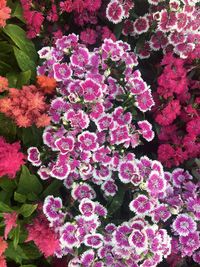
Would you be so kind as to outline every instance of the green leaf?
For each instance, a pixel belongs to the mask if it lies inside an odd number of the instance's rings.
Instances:
[[[14,210],[12,209],[7,205],[1,201],[0,202],[0,212],[11,212]]]
[[[20,232],[20,225],[18,225],[14,230],[14,234],[13,245],[15,249],[16,249],[19,242]]]
[[[25,21],[23,15],[23,11],[21,6],[19,2],[16,2],[15,6],[12,8],[12,17],[16,17],[17,18],[23,22],[25,23]]]
[[[42,128],[38,128],[35,126],[31,126],[33,127],[26,128],[22,128],[18,129],[18,130],[19,139],[21,139],[24,145],[28,147],[31,146],[40,146],[42,143],[42,136],[43,130]]]
[[[20,69],[25,72],[27,71],[31,71],[32,75],[32,78],[34,78],[36,74],[36,66],[33,60],[31,60],[29,56],[24,52],[16,47],[13,47],[15,56]]]
[[[25,203],[26,201],[26,196],[22,194],[15,192],[14,195],[14,200],[20,203]]]
[[[19,88],[20,88],[24,85],[26,85],[30,84],[31,74],[31,70],[27,70],[27,71],[22,72],[19,74],[16,87]]]
[[[41,254],[37,248],[34,244],[34,243],[31,242],[26,244],[21,245],[24,253],[25,253],[30,260],[33,260],[41,257]]]
[[[36,210],[38,205],[36,203],[35,205],[31,204],[23,204],[19,210],[17,211],[25,217],[28,217]]]
[[[37,195],[41,193],[43,189],[42,185],[37,177],[37,176],[31,174],[26,166],[23,166],[19,181],[18,186],[17,192],[21,194],[28,195],[28,193],[33,193],[37,194]]]
[[[13,244],[13,242],[9,242],[9,245],[4,254],[5,254],[6,258],[8,258],[15,261],[17,263],[21,264],[23,259],[26,260],[28,260],[29,259],[27,255],[24,252],[20,245],[17,245],[16,249]]]
[[[114,33],[117,39],[119,39],[122,32],[123,26],[123,22],[116,24],[114,28]]]
[[[1,113],[0,114],[0,131],[1,135],[6,136],[9,140],[13,140],[15,138],[16,132],[16,126],[12,120],[6,117]]]
[[[27,40],[26,33],[23,29],[18,26],[14,24],[7,24],[3,29],[4,33],[7,34],[18,48],[29,56],[32,60],[36,62],[38,60],[38,56],[34,45],[33,42],[28,39]]]
[[[48,196],[49,195],[54,195],[54,196],[58,193],[59,189],[62,185],[62,182],[58,180],[54,179],[56,180],[53,180],[47,188],[43,191],[42,196],[43,198]]]
[[[9,192],[13,191],[16,187],[16,184],[14,180],[10,180],[6,177],[4,177],[0,179],[0,186],[4,191]]]
[[[18,78],[18,74],[19,73],[15,72],[11,71],[13,72],[8,72],[6,75],[7,78],[9,82],[9,86],[12,87],[16,87]]]
[[[123,186],[121,184],[118,189],[118,191],[114,198],[112,198],[111,202],[108,208],[108,214],[114,214],[119,208],[120,210],[121,205],[122,205],[125,193],[125,190]]]
[[[38,267],[35,265],[22,265],[19,267]]]

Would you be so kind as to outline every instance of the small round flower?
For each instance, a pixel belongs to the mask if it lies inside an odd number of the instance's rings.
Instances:
[[[193,252],[199,248],[200,246],[199,232],[192,232],[194,233],[190,233],[186,236],[180,236],[179,239],[182,248],[181,251],[183,257],[188,256],[192,256]]]
[[[70,249],[70,248],[77,247],[79,246],[79,242],[76,236],[77,226],[68,222],[64,224],[60,231],[61,236],[60,239],[61,245]]]
[[[65,154],[73,150],[74,149],[74,145],[75,141],[73,137],[71,136],[67,137],[63,137],[57,140],[55,143],[59,150],[60,150],[61,154]]]
[[[200,264],[200,250],[196,251],[195,252],[193,255],[193,259],[195,262]]]
[[[79,209],[82,214],[87,218],[91,218],[94,213],[95,207],[95,203],[89,199],[87,198],[83,198],[80,203],[79,205]]]
[[[136,213],[136,214],[144,216],[150,212],[152,208],[152,205],[150,201],[147,196],[140,194],[142,195],[140,195],[130,202],[129,206],[130,210]]]
[[[63,180],[67,178],[70,172],[70,165],[66,164],[58,163],[54,165],[50,173],[51,176],[60,180]]]
[[[146,120],[142,120],[144,121],[140,121],[138,122],[138,126],[139,126],[141,130],[139,132],[142,134],[143,138],[147,140],[148,142],[153,140],[153,139],[155,135],[152,129],[152,125]]]
[[[116,24],[120,23],[123,20],[124,14],[125,13],[123,7],[119,1],[117,0],[113,0],[107,5],[106,12],[106,16],[108,20]]]
[[[142,93],[148,89],[147,85],[143,80],[138,78],[135,78],[131,80],[131,84],[129,85],[131,85],[130,92],[134,95],[138,95]]]
[[[157,196],[161,193],[165,191],[166,187],[166,182],[162,176],[161,178],[161,175],[156,171],[152,171],[150,174],[146,184],[147,190],[149,192],[151,196]]]
[[[81,255],[81,263],[83,267],[87,267],[92,265],[91,264],[93,263],[95,257],[95,253],[94,250],[91,249],[86,251]]]
[[[84,240],[84,244],[87,246],[94,248],[96,248],[96,249],[101,247],[103,244],[103,236],[100,234],[89,234],[85,236]]]
[[[145,17],[140,17],[136,19],[133,25],[134,26],[134,30],[136,34],[141,34],[147,32],[150,26],[149,23],[149,19],[148,21],[147,17],[143,16]]]
[[[61,198],[52,196],[48,196],[47,198],[46,196],[43,206],[43,211],[44,213],[47,217],[49,221],[54,221],[58,219],[59,217],[59,209],[60,211],[62,207],[62,205],[63,207]]]
[[[95,202],[95,211],[94,209],[95,214],[97,214],[99,216],[106,217],[107,215],[107,209],[102,205],[97,202]]]
[[[145,112],[152,109],[150,108],[155,104],[152,97],[151,92],[150,90],[146,90],[146,91],[140,94],[141,95],[136,95],[135,98],[137,102],[136,102],[138,109],[142,111],[143,112]]]
[[[73,187],[71,194],[74,199],[80,201],[84,198],[94,199],[96,196],[96,194],[93,188],[89,185],[85,183],[81,184],[74,184]]]
[[[29,147],[27,151],[28,155],[28,159],[32,164],[34,166],[39,166],[41,165],[40,154],[39,150],[35,147]]]
[[[182,236],[186,236],[190,233],[191,233],[195,232],[197,228],[197,224],[196,223],[189,215],[185,214],[179,214],[174,221],[172,225],[172,229],[179,235]]]
[[[72,71],[70,67],[65,63],[59,64],[61,63],[56,63],[53,65],[54,77],[56,81],[59,81],[68,80],[71,76],[72,75]]]
[[[180,168],[176,168],[172,173],[172,181],[175,187],[181,188],[181,187],[184,182],[188,182],[187,181],[192,179],[192,176],[188,173],[190,172],[183,170],[185,169]]]
[[[129,237],[129,244],[135,248],[136,249],[136,253],[140,254],[144,252],[148,247],[148,243],[147,236],[144,230],[138,231],[140,230],[133,230],[130,236]]]
[[[80,141],[80,146],[81,150],[86,151],[93,151],[97,150],[98,147],[97,138],[96,134],[88,131],[85,131],[79,135],[78,138],[79,143]]]
[[[171,214],[168,209],[166,205],[162,204],[159,205],[159,206],[154,209],[153,209],[152,213],[153,219],[154,222],[158,223],[160,221],[164,221],[164,222],[168,220],[171,216]]]
[[[113,179],[109,179],[107,180],[101,185],[101,189],[103,190],[105,195],[108,196],[114,196],[116,194],[117,190],[118,189],[116,184],[115,183]]]
[[[137,174],[138,174],[138,170],[136,165],[132,162],[131,161],[129,162],[123,162],[119,164],[118,170],[119,174],[118,173],[120,181],[124,182],[122,183],[127,183],[131,182],[132,178]]]
[[[87,79],[81,83],[81,87],[83,91],[83,94],[82,92],[83,97],[86,102],[90,102],[97,101],[98,99],[102,94],[99,84],[98,84],[93,80],[91,79]]]

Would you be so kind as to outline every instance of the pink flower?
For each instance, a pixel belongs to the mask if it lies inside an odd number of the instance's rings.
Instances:
[[[82,31],[80,35],[80,39],[83,43],[91,45],[95,44],[97,40],[97,36],[98,38],[96,31],[92,29],[88,28],[86,30]]]
[[[11,230],[15,227],[17,227],[16,221],[17,221],[18,216],[17,212],[13,212],[11,213],[5,213],[3,214],[4,220],[5,225],[6,225],[4,234],[4,238],[7,240],[8,235]]]
[[[197,225],[195,221],[189,215],[185,214],[179,214],[174,221],[172,225],[172,229],[179,235],[182,236],[186,236],[190,233],[192,233],[196,231],[197,227]]]
[[[83,198],[80,203],[79,205],[79,209],[82,214],[87,218],[91,218],[94,213],[95,207],[95,203],[89,199],[87,198]]]
[[[61,209],[63,205],[62,204],[62,200],[58,197],[54,198],[53,196],[49,195],[50,196],[46,197],[43,205],[43,213],[45,214],[49,221],[55,221],[59,219],[59,212]]]
[[[53,256],[56,251],[60,248],[59,244],[59,240],[53,229],[52,229],[48,226],[48,222],[45,218],[41,216],[37,216],[33,221],[32,223],[27,226],[28,233],[28,237],[26,241],[26,242],[33,241],[35,244],[44,255],[46,257]]]
[[[89,52],[87,48],[80,48],[82,47],[78,48],[76,52],[73,53],[70,59],[71,60],[71,64],[74,66],[78,67],[83,68],[88,64],[89,60]]]
[[[113,179],[107,179],[101,186],[101,188],[106,196],[114,196],[116,193],[118,188],[117,187]]]
[[[136,214],[144,216],[145,215],[149,213],[147,212],[150,212],[152,208],[152,205],[150,201],[146,196],[141,194],[142,195],[140,195],[130,202],[129,206],[130,210],[136,213]]]
[[[140,17],[136,19],[133,25],[134,25],[134,29],[135,33],[140,34],[148,31],[149,27],[150,27],[149,22],[147,18],[148,17],[143,16],[145,17]]]
[[[89,119],[88,115],[82,110],[78,110],[77,112],[72,109],[68,110],[64,115],[64,119],[67,119],[65,120],[70,121],[71,126],[74,128],[86,129],[89,125],[90,120]]]
[[[71,77],[72,73],[72,71],[69,66],[65,63],[59,64],[61,63],[56,63],[53,65],[54,77],[57,80],[55,81],[60,81],[67,80]]]
[[[96,194],[93,188],[89,185],[85,183],[81,183],[83,184],[77,184],[73,185],[73,188],[71,194],[74,199],[80,201],[84,198],[94,199],[96,195]]]
[[[92,249],[85,251],[81,256],[81,263],[83,266],[84,267],[92,266],[90,265],[93,263],[95,256],[95,254],[93,250]]]
[[[159,195],[161,193],[165,191],[166,187],[166,182],[162,176],[161,178],[161,175],[156,171],[152,171],[150,174],[146,184],[148,192],[150,193],[150,195],[155,197]]]
[[[98,99],[102,94],[101,90],[99,85],[91,79],[86,79],[85,81],[81,83],[81,86],[83,90],[83,97],[86,102],[92,102]]]
[[[143,138],[147,140],[148,141],[152,141],[155,135],[152,129],[152,125],[146,120],[142,121],[140,121],[138,122],[138,126],[139,126],[141,130],[138,131],[142,134]]]
[[[130,236],[129,237],[129,241],[130,245],[134,247],[136,249],[136,253],[140,254],[144,252],[146,249],[147,251],[148,245],[147,236],[145,232],[146,231],[133,230]]]
[[[85,236],[84,244],[87,246],[94,248],[96,248],[96,249],[101,247],[103,244],[103,236],[100,234],[89,234]]]
[[[146,90],[146,91],[140,94],[141,95],[136,95],[137,106],[142,112],[146,112],[147,110],[151,110],[151,107],[155,104],[152,97],[151,92],[150,90]]]
[[[131,80],[131,88],[130,90],[133,95],[138,95],[142,93],[148,89],[147,85],[143,80],[138,78],[135,78]]]
[[[182,257],[188,256],[192,256],[193,252],[199,248],[200,246],[199,232],[192,232],[194,233],[190,233],[186,236],[180,236],[179,239],[180,243],[182,247],[181,251],[182,255]]]
[[[78,139],[78,140],[80,143],[80,148],[84,151],[93,151],[97,150],[98,146],[97,139],[97,137],[95,133],[92,133],[88,131],[84,131],[83,133],[79,134]]]
[[[21,166],[25,163],[24,162],[25,157],[23,153],[19,152],[20,148],[20,146],[19,142],[16,142],[12,144],[6,143],[7,142],[3,139],[5,138],[0,137],[0,177],[6,175],[8,175],[9,178],[12,179],[15,177],[17,171],[19,171]]]
[[[60,150],[61,154],[65,154],[73,150],[74,148],[75,141],[73,137],[71,136],[67,136],[69,137],[63,137],[57,140],[55,143],[59,150]]]
[[[68,222],[64,224],[61,230],[61,234],[60,241],[62,245],[63,246],[70,249],[70,248],[77,247],[79,244],[79,242],[76,236],[77,226]]]
[[[136,165],[131,161],[129,162],[124,162],[120,163],[118,169],[119,173],[118,177],[119,176],[120,181],[124,182],[122,183],[127,183],[131,182],[132,179],[134,179],[134,177],[138,175],[138,170]]]
[[[124,11],[123,7],[120,3],[120,2],[116,0],[112,0],[107,6],[106,11],[106,16],[108,19],[110,21],[116,24],[121,22],[123,19],[124,15]]]

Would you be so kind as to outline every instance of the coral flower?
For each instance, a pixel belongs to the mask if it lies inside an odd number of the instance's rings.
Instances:
[[[11,9],[10,8],[6,6],[6,0],[0,0],[0,27],[4,27],[6,24],[6,20],[10,18]]]
[[[56,80],[53,78],[48,77],[44,75],[40,75],[38,76],[37,77],[37,84],[45,94],[51,94],[55,91],[56,85]]]
[[[0,76],[0,93],[8,89],[8,82],[7,78]]]

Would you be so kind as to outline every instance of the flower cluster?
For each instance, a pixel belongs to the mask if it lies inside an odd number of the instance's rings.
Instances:
[[[45,97],[44,94],[45,90],[48,90],[48,86],[46,83],[46,89],[42,88],[38,88],[33,85],[27,86],[23,86],[21,90],[13,88],[8,88],[8,95],[1,98],[0,101],[0,112],[4,113],[8,117],[12,118],[19,127],[31,127],[34,123],[38,127],[44,127],[50,124],[50,118],[46,113],[48,106],[45,101]]]
[[[55,229],[59,236],[60,249],[56,253],[56,257],[61,257],[64,255],[71,255],[72,258],[68,266],[86,266],[84,267],[94,266],[98,267],[111,266],[115,265],[120,267],[127,266],[155,266],[165,257],[170,254],[171,250],[170,238],[167,233],[167,231],[159,227],[154,224],[150,224],[144,217],[133,217],[128,221],[126,221],[119,225],[111,223],[105,225],[104,218],[106,218],[107,212],[106,208],[97,202],[92,201],[90,198],[83,198],[80,202],[78,207],[80,215],[73,217],[69,212],[65,213],[61,198],[55,198],[52,196],[48,196],[45,200],[43,208],[44,213],[47,217],[51,226]],[[82,251],[77,254],[76,249]]]
[[[182,58],[192,57],[193,58],[199,58],[200,48],[199,42],[200,40],[200,35],[199,31],[200,27],[200,10],[196,3],[199,1],[184,1],[180,0],[160,1],[156,1],[148,0],[146,13],[143,15],[133,17],[137,18],[133,21],[131,16],[129,18],[129,11],[122,11],[127,8],[127,6],[131,11],[132,7],[125,4],[126,1],[116,0],[111,0],[107,7],[107,13],[106,13],[108,20],[114,23],[119,23],[122,19],[127,18],[124,22],[123,31],[122,31],[124,35],[130,35],[136,37],[143,35],[144,39],[142,46],[140,41],[137,51],[138,55],[142,58],[149,58],[151,51],[156,51],[162,49],[162,51],[172,51],[177,54]]]
[[[139,116],[143,118],[143,113],[151,109],[154,103],[151,94],[151,90],[143,80],[139,71],[134,69],[138,62],[135,54],[129,51],[129,45],[120,41],[114,42],[110,39],[106,39],[101,47],[91,52],[84,46],[79,44],[77,35],[72,34],[58,40],[54,48],[46,47],[39,51],[40,56],[46,59],[38,69],[40,75],[46,73],[57,80],[59,96],[52,100],[49,112],[53,124],[45,129],[43,135],[43,141],[46,146],[42,159],[37,148],[31,147],[28,151],[28,159],[34,166],[40,166],[38,173],[42,179],[54,178],[65,180],[66,187],[70,188],[77,179],[87,180],[101,186],[106,196],[114,196],[118,188],[113,174],[118,172],[120,180],[137,184],[138,169],[131,161],[136,157],[132,152],[125,156],[125,149],[137,147],[141,142],[141,138],[149,142],[155,137],[151,124],[146,120],[138,120]],[[82,196],[82,190],[78,184],[73,189],[73,193],[79,201]],[[92,188],[85,182],[81,187],[87,188],[88,194],[93,194]],[[51,148],[52,154],[48,154]],[[43,164],[43,160],[48,163]]]
[[[99,16],[103,16],[104,11],[101,10],[102,6],[102,1],[100,0],[92,1],[94,0],[65,0],[57,2],[53,0],[50,3],[46,1],[24,0],[20,0],[22,5],[23,11],[23,15],[26,22],[27,28],[27,35],[29,39],[35,38],[39,36],[44,36],[41,41],[44,43],[48,42],[53,39],[61,38],[67,31],[71,31],[71,27],[75,26],[80,34],[80,40],[84,43],[88,45],[93,45],[100,42],[106,38],[111,38],[115,41],[115,36],[106,25],[99,25]]]
[[[163,70],[157,81],[158,83],[157,93],[155,95],[155,99],[156,103],[153,115],[155,117],[155,121],[161,126],[160,132],[158,136],[160,144],[158,151],[158,159],[167,167],[178,166],[188,159],[198,157],[200,156],[200,142],[199,144],[200,129],[199,96],[194,92],[200,88],[197,80],[189,78],[190,68],[195,69],[195,65],[188,64],[185,60],[174,57],[170,52],[162,60],[161,66],[163,66]]]
[[[0,139],[0,177],[6,175],[11,179],[15,177],[17,171],[19,171],[21,166],[24,164],[25,155],[23,153],[19,152],[20,148],[20,146],[19,142],[16,142],[12,144],[7,143],[1,136]]]
[[[7,6],[7,1],[5,0],[0,0],[0,28],[5,26],[6,24],[6,20],[10,18],[11,9]]]

